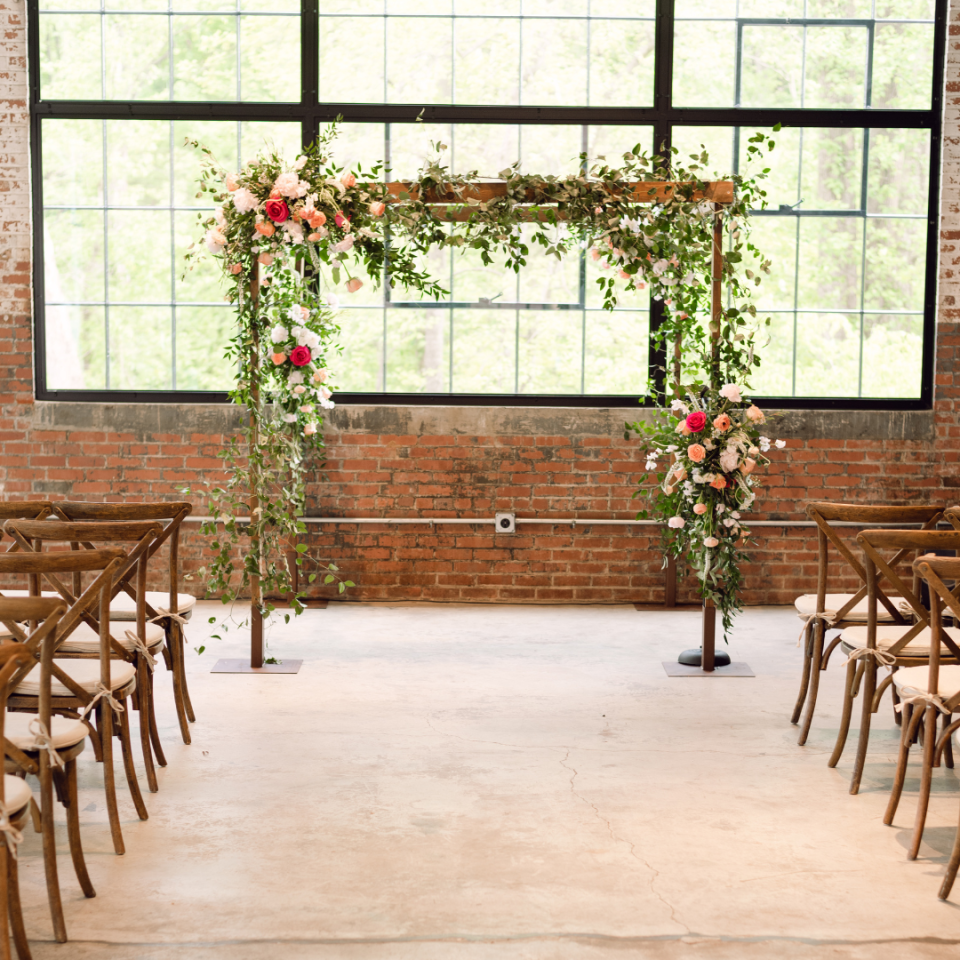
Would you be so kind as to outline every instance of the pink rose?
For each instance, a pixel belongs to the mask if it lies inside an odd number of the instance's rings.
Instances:
[[[298,395],[302,394],[306,391],[306,387],[302,385],[298,385],[293,388],[293,392]]]
[[[676,529],[682,529],[685,525],[685,521],[683,517],[675,516],[668,519],[668,527]]]
[[[267,216],[276,223],[281,223],[287,220],[289,213],[289,209],[286,203],[282,200],[273,199],[267,201],[264,206],[264,210]]]
[[[625,279],[630,279],[631,275],[624,270],[620,269],[619,274],[620,278]]]
[[[599,260],[601,255],[600,251],[595,247],[591,249],[591,256],[594,261]]]
[[[299,345],[291,352],[290,357],[291,362],[296,366],[304,366],[310,362],[312,358],[309,348],[303,345]]]
[[[274,235],[275,231],[275,228],[272,223],[257,223],[255,228],[258,233],[266,237],[270,237]]]
[[[681,420],[677,425],[675,432],[683,436],[689,436],[691,432],[687,425],[685,420]]]
[[[346,282],[346,289],[351,293],[357,292],[363,285],[362,281],[358,278],[352,278]]]
[[[351,173],[345,173],[341,178],[341,183],[344,187],[348,189],[354,187],[356,183],[356,177]]]
[[[350,221],[350,218],[343,215],[342,212],[337,212],[335,216],[335,223],[338,228],[344,228],[345,225],[349,225]]]
[[[752,473],[756,466],[756,461],[751,458],[745,458],[740,467],[740,471],[746,475]]]
[[[304,427],[304,434],[308,436],[314,435],[317,431],[317,425],[314,423],[307,423]]]
[[[755,405],[751,405],[745,412],[746,417],[752,422],[757,423],[763,423],[765,420],[765,416],[761,409]]]
[[[327,219],[324,212],[315,209],[305,214],[311,228],[315,229],[325,224]]]
[[[225,182],[226,187],[229,192],[233,192],[238,189],[239,185],[234,175],[228,175]]]
[[[281,352],[277,352],[271,355],[271,359],[274,364],[279,366],[284,363],[287,359],[286,353]]]
[[[382,216],[385,211],[385,203],[380,201],[371,202],[368,209],[371,215],[378,217]]]
[[[698,443],[694,443],[687,449],[687,454],[691,461],[695,463],[700,463],[705,459],[706,451],[704,447]]]
[[[702,503],[696,503],[693,508],[695,514],[703,516],[707,512],[708,508],[706,504]]]
[[[704,545],[709,548],[713,548],[719,545],[719,540],[715,537],[711,536],[704,539]]]
[[[273,255],[265,252],[259,255],[258,260],[259,263],[264,266],[269,266],[273,263],[274,259]]]
[[[231,274],[235,275],[239,274],[242,270],[242,264],[232,264],[229,268]]]
[[[706,415],[701,411],[695,411],[686,416],[686,425],[692,433],[697,433],[702,431],[706,424]]]

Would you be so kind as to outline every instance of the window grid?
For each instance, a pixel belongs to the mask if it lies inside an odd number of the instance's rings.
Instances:
[[[801,220],[810,216],[855,217],[862,219],[859,309],[815,310],[804,308],[799,301],[800,246],[797,242],[792,312],[794,348],[792,352],[791,392],[796,392],[799,317],[819,313],[859,315],[861,346],[858,373],[858,394],[863,390],[863,333],[866,314],[923,316],[925,331],[921,396],[915,400],[894,401],[843,398],[796,402],[783,398],[781,405],[925,407],[931,403],[933,302],[936,245],[928,242],[935,234],[937,189],[928,191],[928,214],[870,214],[866,209],[870,127],[929,129],[931,133],[931,187],[935,187],[938,162],[942,70],[941,57],[934,56],[932,99],[929,110],[871,110],[873,42],[867,42],[864,110],[835,111],[812,108],[783,108],[698,108],[675,111],[672,105],[670,76],[674,20],[723,20],[732,18],[673,17],[674,0],[659,0],[657,7],[656,69],[654,82],[655,102],[652,108],[531,107],[521,103],[515,107],[497,108],[426,105],[425,118],[435,122],[519,123],[522,137],[524,121],[545,123],[579,121],[585,136],[588,125],[611,123],[653,125],[657,142],[669,144],[676,123],[736,127],[763,127],[779,121],[790,127],[846,126],[863,128],[864,163],[860,210],[808,210],[796,209],[765,211],[764,216],[794,216],[799,242]],[[109,301],[107,209],[158,209],[109,205],[106,144],[108,118],[202,119],[295,119],[300,116],[306,139],[334,114],[343,114],[347,121],[383,122],[388,132],[391,122],[410,122],[410,110],[402,105],[325,104],[316,99],[317,57],[314,41],[321,15],[316,0],[303,0],[301,12],[241,10],[239,0],[235,8],[237,74],[235,110],[226,103],[179,103],[165,107],[159,101],[42,101],[40,97],[36,7],[29,4],[31,48],[30,52],[31,106],[37,135],[41,117],[103,118],[103,207],[75,206],[48,209],[103,209],[105,339],[109,347],[109,307],[127,305],[126,301]],[[865,305],[867,238],[866,223],[880,219],[928,219],[927,287],[924,310],[869,310]],[[301,16],[303,90],[300,104],[292,112],[263,104],[243,104],[240,16]],[[454,310],[473,309],[513,310],[517,318],[520,310],[581,310],[580,347],[580,398],[569,397],[586,405],[633,402],[620,397],[584,396],[587,331],[587,314],[597,312],[585,304],[585,264],[581,257],[579,303],[573,304],[490,303],[458,302],[434,304],[390,302],[386,297],[382,306],[383,326],[383,371],[387,370],[388,311],[399,309],[446,309],[448,313],[448,382],[453,385]],[[871,19],[830,20],[809,16],[809,0],[805,0],[803,20],[740,17],[741,2],[736,2],[737,43],[736,100],[740,101],[744,28],[755,25],[795,25],[804,27],[804,45],[809,26],[852,26],[867,29],[870,41],[876,25],[930,23],[921,19],[877,20],[876,0],[872,2]],[[225,11],[173,11],[171,1],[166,11],[137,11],[136,15],[166,16],[169,48],[168,90],[171,98],[174,90],[173,29],[174,17],[225,15]],[[106,15],[130,12],[110,9],[104,0],[98,9],[61,11],[52,9],[41,11],[42,15],[100,13],[101,47],[101,94],[106,96],[107,70],[105,32]],[[176,298],[175,261],[171,274],[170,303],[156,304],[171,308],[172,390],[176,390],[176,311],[184,303]],[[38,396],[91,399],[96,391],[46,391],[43,349],[38,349]],[[945,39],[946,0],[937,0],[933,48],[938,53]],[[520,397],[482,395],[465,402],[555,402],[556,396]],[[171,149],[169,206],[171,247],[174,243],[176,213],[195,208],[176,206],[173,187],[174,163]],[[562,19],[585,21],[588,27],[587,43],[589,48],[590,9],[586,17],[551,18],[524,13],[521,7],[519,20]],[[42,282],[37,285],[38,339],[43,340]],[[470,16],[437,14],[451,21],[454,45],[457,19],[493,19],[495,15]],[[35,203],[39,206],[39,149],[33,156]],[[420,402],[450,402],[457,394],[434,398],[416,393],[408,398]],[[190,397],[182,392],[166,396],[158,393],[152,398],[179,401]],[[519,321],[515,323],[515,359],[519,354]],[[223,306],[218,301],[197,301],[189,306]],[[657,304],[651,304],[651,323],[658,323]],[[519,389],[519,364],[515,362],[515,391]],[[403,395],[376,398],[403,402]],[[652,352],[651,361],[655,366],[664,359]],[[71,301],[72,306],[98,303],[94,301]],[[390,14],[369,14],[384,19],[384,31]],[[765,314],[783,314],[783,310],[766,308]],[[456,65],[454,57],[452,84],[456,91]],[[33,261],[42,264],[42,245]],[[120,399],[120,393],[110,391],[108,398]],[[136,306],[151,306],[149,302],[137,301]],[[805,84],[801,82],[801,98],[805,97]],[[735,163],[739,158],[739,149],[734,149]],[[174,136],[171,122],[170,139],[172,146]],[[389,151],[389,132],[385,140]],[[622,19],[649,20],[643,17]],[[385,42],[384,57],[389,55]],[[61,305],[51,300],[49,306]]]

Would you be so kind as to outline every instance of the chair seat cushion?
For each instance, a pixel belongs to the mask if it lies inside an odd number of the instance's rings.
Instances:
[[[8,813],[12,815],[22,810],[29,802],[32,796],[32,791],[24,779],[8,774],[4,774],[4,800]]]
[[[928,658],[930,654],[931,630],[927,626],[898,653],[902,657],[919,657]],[[877,647],[882,650],[888,649],[911,629],[911,627],[893,624],[883,625],[877,624]],[[867,636],[868,628],[864,626],[852,626],[844,629],[841,635],[842,646],[847,653],[851,648],[867,646]],[[960,647],[960,629],[945,626],[944,631]],[[953,655],[946,646],[941,643],[941,656],[952,657]]]
[[[917,693],[927,692],[929,684],[929,668],[926,665],[902,668],[896,671],[893,676],[893,682],[901,697],[907,697]],[[960,692],[960,665],[943,665],[939,668],[937,693],[942,697],[948,698]]]
[[[807,594],[796,598],[795,606],[798,616],[803,617],[808,616],[817,612],[817,594]],[[825,594],[824,613],[835,615],[855,594]],[[845,621],[867,620],[868,614],[868,600],[864,596],[845,616]],[[878,604],[878,621],[889,621],[893,619],[891,614],[882,606]]]
[[[36,714],[9,712],[5,716],[4,729],[5,737],[15,746],[24,751],[37,750],[35,734],[30,728],[31,723],[38,719]],[[51,719],[51,740],[53,747],[61,749],[72,746],[83,741],[89,733],[87,726],[78,719],[53,715]]]
[[[111,602],[111,620],[134,620],[136,615],[136,601],[122,590]],[[169,591],[146,591],[146,601],[156,610],[169,610],[170,598]],[[188,594],[177,593],[177,613],[189,620],[196,603],[196,598]]]
[[[56,665],[79,684],[81,688],[90,693],[94,692],[100,680],[100,660],[63,660],[55,659]],[[126,685],[135,677],[136,671],[133,665],[122,660],[110,660],[110,690],[116,690]],[[40,688],[40,667],[38,663],[16,688],[13,695],[38,696]],[[52,681],[52,696],[57,697],[74,697],[73,692],[54,677]]]
[[[99,650],[99,635],[89,624],[81,623],[58,649],[58,654],[73,654],[78,653],[97,654]],[[131,651],[135,649],[135,643],[126,636],[126,631],[132,628],[130,621],[110,621],[110,633],[124,648]],[[147,622],[145,635],[148,648],[152,649],[162,644],[165,636],[162,625]]]

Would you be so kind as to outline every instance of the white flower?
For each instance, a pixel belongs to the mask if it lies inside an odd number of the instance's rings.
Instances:
[[[671,410],[675,413],[679,413],[685,416],[689,413],[689,408],[684,402],[679,399],[674,399],[671,404]]]
[[[734,527],[738,526],[737,521],[731,518],[727,518],[722,521],[724,526],[728,528],[728,529]]]
[[[756,446],[750,446],[748,450],[748,455],[752,458],[756,458],[760,451]]]
[[[371,229],[367,227],[362,227],[359,231],[360,234],[369,238],[373,238],[377,237],[377,233]]]
[[[769,451],[771,445],[771,441],[766,437],[760,435],[759,440],[760,451],[765,452]]]
[[[251,191],[245,188],[240,188],[231,194],[236,211],[241,214],[247,213],[255,209],[258,204],[257,199]]]
[[[739,512],[737,511],[732,511],[731,516],[736,519],[739,520],[741,516]]]
[[[282,228],[292,240],[294,243],[302,243],[304,239],[303,229],[301,225],[297,223],[289,220],[283,223]]]
[[[327,409],[331,409],[335,407],[334,401],[324,398],[320,398],[319,402],[322,407]]]
[[[278,191],[281,195],[290,198],[294,198],[300,195],[299,190],[300,179],[297,173],[287,172],[279,175],[274,184],[274,189]]]
[[[786,441],[779,439],[775,441],[775,445],[778,449],[782,449],[786,447]]]
[[[673,453],[679,449],[676,444],[671,444],[666,447],[666,453]]]
[[[211,253],[218,254],[223,250],[227,242],[226,238],[219,228],[215,227],[208,230],[205,237],[205,241],[208,249]]]
[[[648,460],[646,463],[646,470],[649,472],[656,470],[658,465],[656,461],[652,460]]]
[[[729,383],[720,388],[719,395],[735,403],[739,403],[742,399],[740,389],[736,384]]]
[[[666,259],[661,259],[653,263],[653,271],[658,276],[662,275],[668,268],[670,264]]]
[[[293,385],[302,384],[304,381],[304,373],[300,370],[293,370],[288,376],[288,384]]]
[[[715,509],[718,514],[722,514],[725,510],[726,509],[724,504],[721,503],[717,505]]]
[[[344,239],[335,244],[333,248],[335,252],[345,252],[350,250],[354,245],[354,237],[352,234],[348,234]]]
[[[712,536],[711,536],[704,539],[704,545],[709,548],[713,548],[719,545],[719,540]]]
[[[223,227],[226,225],[227,221],[222,206],[218,206],[214,212],[214,216],[218,226]]]
[[[676,529],[682,529],[685,525],[685,521],[683,517],[677,516],[673,516],[668,521],[668,527]]]
[[[293,325],[298,326],[301,322],[303,318],[301,307],[298,305],[294,305],[289,308],[287,316]]]
[[[326,303],[331,309],[336,310],[339,308],[340,304],[338,297],[332,293],[325,293],[324,298]]]
[[[300,155],[292,166],[295,171],[301,171],[308,161],[308,157]]]
[[[270,338],[273,343],[279,343],[285,341],[289,335],[288,329],[278,323],[271,331]]]
[[[732,473],[738,466],[740,457],[739,452],[736,447],[729,445],[720,453],[720,463],[721,467],[725,473]]]
[[[283,420],[288,423],[295,423],[297,420],[297,415],[294,413],[285,413],[283,416]]]
[[[322,385],[317,391],[319,396],[324,400],[329,400],[332,395],[332,391],[328,388]]]

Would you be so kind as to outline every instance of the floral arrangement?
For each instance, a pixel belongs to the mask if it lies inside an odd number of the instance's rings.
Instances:
[[[724,383],[718,390],[706,389],[683,400],[678,399],[651,424],[633,425],[645,433],[647,478],[654,481],[639,490],[654,502],[654,513],[667,519],[665,542],[667,552],[677,557],[687,555],[701,583],[701,594],[721,611],[725,633],[731,628],[733,615],[741,609],[738,593],[741,580],[740,565],[746,557],[741,548],[750,538],[742,514],[751,508],[761,484],[754,471],[770,463],[765,455],[772,447],[785,448],[785,440],[772,441],[761,433],[767,418],[761,409],[742,396],[741,387],[734,383]]]
[[[519,163],[498,173],[504,189],[490,196],[479,173],[454,174],[440,162],[445,146],[438,143],[414,181],[401,183],[399,192],[380,180],[381,167],[346,172],[330,159],[337,123],[291,163],[272,152],[247,163],[238,173],[224,170],[206,148],[192,142],[205,156],[198,197],[208,193],[219,207],[203,222],[205,249],[221,263],[229,300],[237,309],[238,328],[228,350],[239,371],[233,401],[247,406],[249,425],[243,445],[237,437],[221,454],[230,466],[228,484],[212,489],[211,514],[222,519],[227,535],[218,537],[215,523],[206,525],[217,555],[209,570],[209,589],[230,601],[258,574],[266,591],[289,593],[291,580],[283,550],[306,528],[296,517],[305,500],[305,458],[323,447],[323,411],[333,405],[331,361],[338,352],[337,288],[353,294],[367,282],[402,286],[439,299],[447,291],[418,267],[418,256],[439,245],[478,250],[485,264],[498,258],[519,272],[533,242],[559,258],[586,248],[609,273],[598,280],[607,309],[615,307],[619,290],[646,290],[662,305],[662,318],[653,335],[655,344],[676,346],[675,379],[680,377],[679,343],[699,364],[704,356],[737,372],[736,382],[744,382],[750,366],[759,363],[752,350],[752,325],[756,316],[749,289],[769,267],[743,230],[750,209],[765,203],[758,177],[732,176],[737,194],[724,208],[724,228],[730,245],[722,257],[722,277],[731,301],[721,317],[701,322],[710,305],[715,204],[707,199],[706,152],[692,156],[685,167],[676,153],[648,158],[636,144],[616,166],[581,155],[580,173],[565,177],[520,174]],[[251,535],[237,584],[233,558],[242,533]],[[748,142],[747,153],[757,158],[774,144],[759,133]],[[664,365],[647,392],[663,395],[667,371]],[[237,522],[256,503],[247,530]],[[741,266],[747,257],[755,261],[754,271]]]

